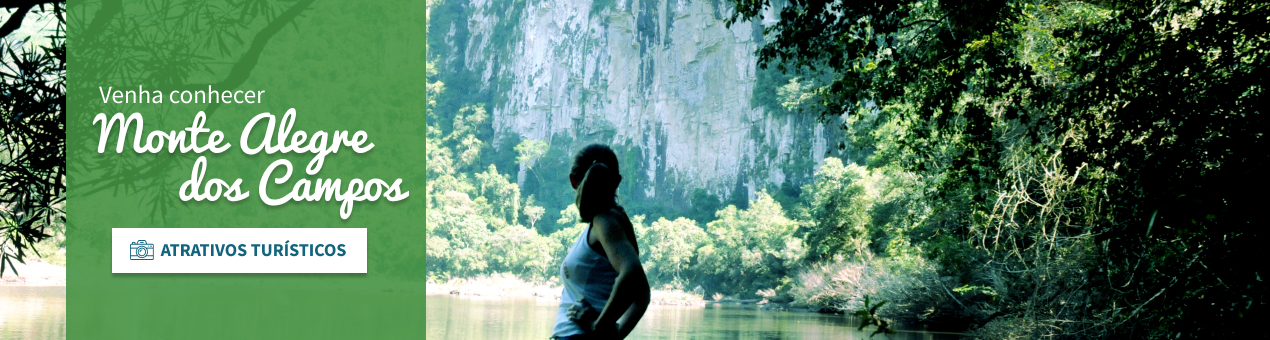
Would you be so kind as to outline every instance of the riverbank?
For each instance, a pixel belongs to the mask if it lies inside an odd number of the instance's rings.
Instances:
[[[443,282],[428,282],[426,288],[426,295],[449,295],[492,298],[546,299],[558,301],[562,292],[562,288],[558,283],[552,282],[544,283],[528,282],[511,275],[497,274],[495,275],[462,279],[453,279]],[[687,306],[703,306],[708,303],[700,294],[671,290],[652,290],[651,295],[651,304],[656,305]]]
[[[529,282],[510,275],[495,275],[472,278],[463,278],[453,279],[443,282],[433,282],[429,281],[426,285],[426,295],[450,295],[495,298],[534,298],[559,300],[561,289],[559,285]]]
[[[47,263],[39,260],[27,260],[25,264],[15,261],[12,268],[6,268],[2,276],[0,276],[0,286],[66,286],[66,271],[65,267]]]

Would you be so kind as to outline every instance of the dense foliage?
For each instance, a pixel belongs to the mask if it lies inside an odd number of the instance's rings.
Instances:
[[[761,65],[831,70],[840,76],[815,91],[824,104],[823,115],[846,115],[851,147],[871,150],[870,167],[896,166],[919,175],[931,214],[905,235],[948,274],[993,299],[981,307],[966,305],[964,313],[987,337],[1211,337],[1232,334],[1264,316],[1264,264],[1247,262],[1262,239],[1255,214],[1267,185],[1260,172],[1266,161],[1262,115],[1270,5],[1253,1],[1136,1],[1126,2],[1020,1],[871,2],[738,0],[733,20],[759,18],[765,9],[774,9],[781,20],[764,31],[769,41],[758,50]],[[854,232],[849,223],[828,236],[841,239]]]
[[[66,83],[65,6],[64,2],[36,2],[15,3],[0,29],[4,47],[0,47],[0,153],[0,274],[13,270],[14,260],[25,263],[25,258],[48,257],[63,245],[65,228],[66,152],[65,131]],[[32,37],[16,40],[10,38],[28,16],[52,18],[54,22],[47,46],[30,43]],[[60,244],[50,247],[36,247],[47,238]]]

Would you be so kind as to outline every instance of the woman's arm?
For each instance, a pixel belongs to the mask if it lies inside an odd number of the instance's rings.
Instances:
[[[649,303],[646,299],[642,304],[636,303],[631,304],[631,305],[617,322],[619,338],[624,338],[631,333],[646,310]]]
[[[628,236],[621,223],[615,216],[608,214],[596,215],[593,223],[595,228],[593,236],[598,238],[610,263],[618,273],[614,286],[608,301],[595,322],[593,328],[600,331],[616,326],[618,338],[623,338],[632,331],[646,310],[650,300],[650,288],[633,242]]]

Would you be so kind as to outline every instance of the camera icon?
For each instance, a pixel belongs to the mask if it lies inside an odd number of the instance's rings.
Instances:
[[[154,260],[154,245],[148,243],[144,240],[138,240],[138,241],[130,243],[130,251],[129,249],[130,260]]]

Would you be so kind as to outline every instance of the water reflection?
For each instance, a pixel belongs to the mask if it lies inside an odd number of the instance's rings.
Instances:
[[[629,339],[749,339],[762,340],[793,339],[868,339],[868,332],[855,331],[855,319],[840,315],[775,311],[761,311],[751,306],[712,305],[703,307],[652,306]],[[545,339],[549,338],[558,302],[550,300],[520,299],[494,299],[448,296],[428,296],[427,301],[427,339]],[[907,331],[887,336],[879,335],[872,339],[957,339],[955,335]]]
[[[0,286],[0,339],[64,339],[66,335],[66,291],[65,286]]]

